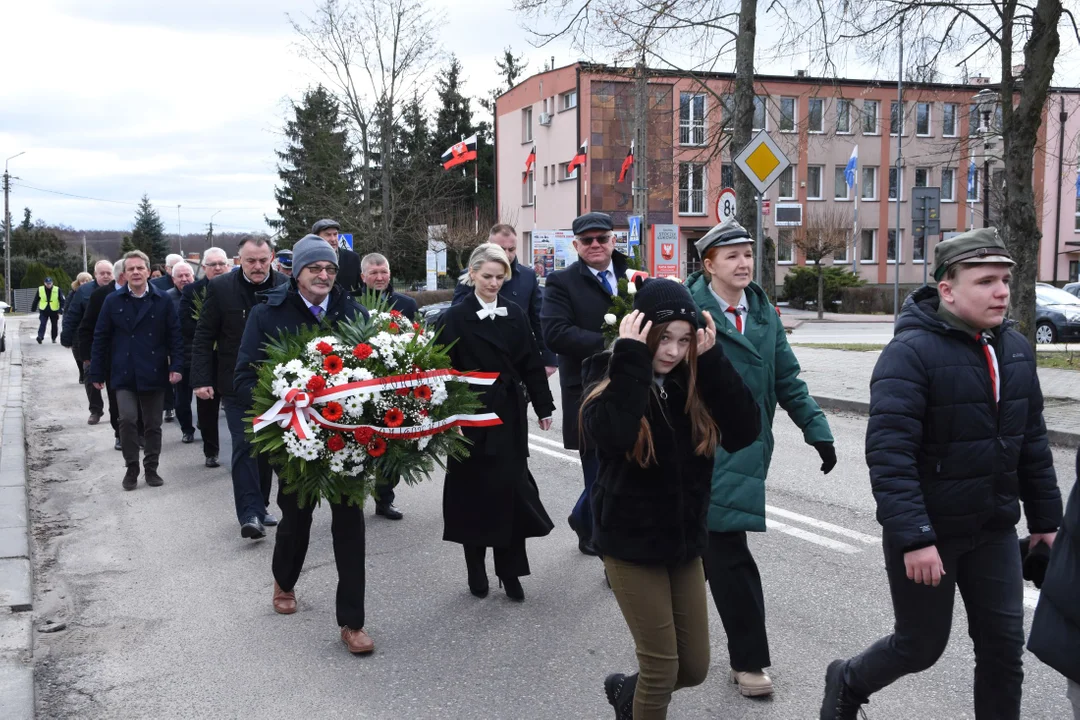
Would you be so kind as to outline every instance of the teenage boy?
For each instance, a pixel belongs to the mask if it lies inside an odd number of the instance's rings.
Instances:
[[[895,615],[895,631],[856,657],[829,664],[820,719],[853,720],[870,695],[906,675],[932,667],[948,645],[956,587],[965,603],[975,654],[974,703],[976,719],[1017,720],[1020,716],[1024,632],[1023,579],[1016,527],[1023,501],[1032,547],[1042,541],[1051,547],[1062,516],[1062,505],[1042,415],[1043,403],[1032,346],[1004,317],[1008,306],[1013,261],[995,229],[987,228],[965,233],[936,246],[934,274],[937,285],[923,287],[907,298],[897,322],[894,339],[881,354],[872,377],[866,452],[883,540],[885,562]]]

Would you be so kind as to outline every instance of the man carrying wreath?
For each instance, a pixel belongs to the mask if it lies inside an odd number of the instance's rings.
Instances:
[[[257,382],[257,365],[267,359],[265,343],[278,337],[281,332],[294,333],[321,323],[331,325],[368,315],[367,310],[335,284],[338,272],[338,255],[326,241],[315,235],[306,235],[293,247],[293,275],[289,282],[264,293],[263,302],[252,308],[240,346],[235,373],[235,388],[239,400],[248,408],[253,406],[252,394]],[[333,548],[339,578],[336,599],[336,613],[342,639],[352,654],[372,653],[375,644],[365,631],[365,527],[362,506],[349,504],[345,497],[338,503],[331,503]],[[294,588],[302,569],[307,549],[314,506],[301,507],[296,494],[279,485],[277,501],[282,514],[276,537],[272,565],[274,578],[273,607],[279,614],[293,614],[297,607]]]

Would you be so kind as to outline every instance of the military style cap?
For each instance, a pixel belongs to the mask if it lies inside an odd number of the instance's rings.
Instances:
[[[700,257],[704,258],[706,252],[713,247],[721,247],[739,244],[753,243],[754,241],[749,232],[742,227],[734,218],[730,218],[724,222],[715,226],[704,236],[694,243]]]
[[[996,228],[981,228],[960,234],[936,245],[934,257],[934,278],[939,281],[948,269],[957,263],[972,264],[996,263],[1014,265],[1009,252],[999,235]]]
[[[316,222],[312,227],[311,234],[317,235],[327,229],[336,229],[340,231],[340,225],[336,220],[330,219],[323,219]]]
[[[613,226],[611,218],[608,214],[598,212],[590,212],[576,218],[573,222],[572,226],[572,230],[575,236],[579,236],[585,232],[592,230],[598,230],[613,231]]]

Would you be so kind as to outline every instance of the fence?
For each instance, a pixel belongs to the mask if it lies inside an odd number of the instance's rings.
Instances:
[[[28,313],[34,311],[38,293],[38,288],[27,288],[25,289],[14,289],[14,310],[17,312],[24,312]]]

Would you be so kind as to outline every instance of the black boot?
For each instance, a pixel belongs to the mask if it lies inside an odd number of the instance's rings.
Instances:
[[[500,586],[503,587],[508,598],[516,602],[523,602],[525,598],[524,592],[518,577],[500,577]]]
[[[464,550],[468,575],[468,585],[471,593],[475,596],[480,598],[487,597],[489,590],[489,583],[486,568],[485,560],[486,548],[481,546],[473,546],[465,545]]]
[[[820,713],[820,720],[857,720],[859,715],[861,706],[869,702],[868,698],[858,696],[846,683],[844,679],[844,671],[846,667],[846,662],[841,660],[833,660],[827,668],[825,693]]]
[[[139,474],[139,466],[135,464],[127,466],[127,470],[122,482],[122,486],[124,490],[134,490],[137,485]]]
[[[633,720],[633,703],[638,673],[629,676],[619,673],[608,675],[604,682],[605,691],[608,701],[616,712],[616,720]]]

